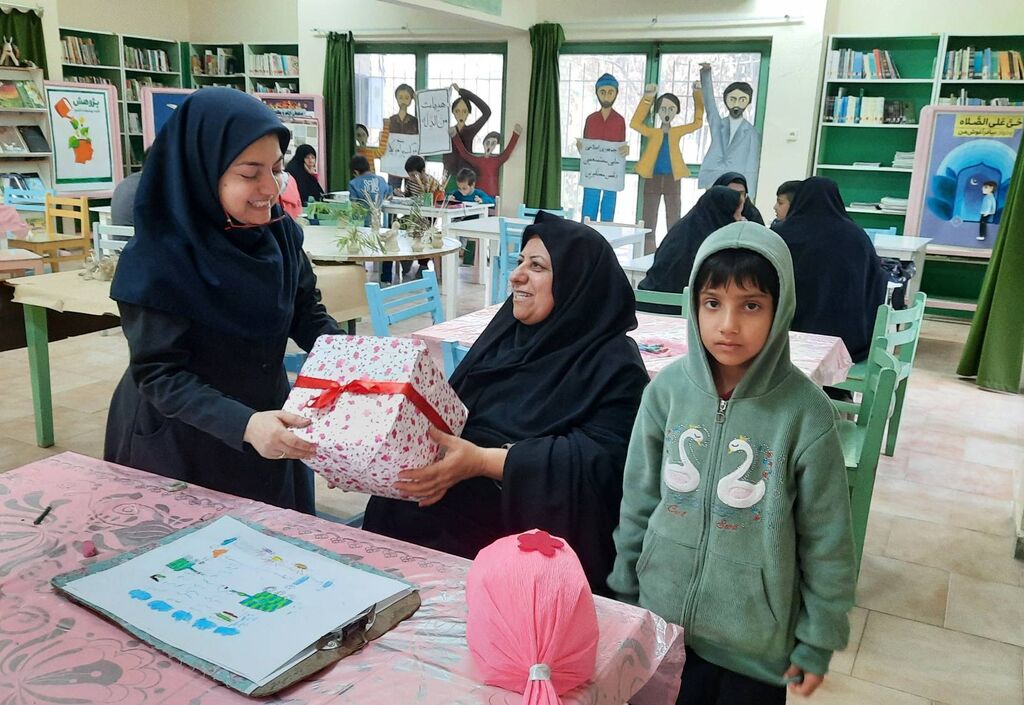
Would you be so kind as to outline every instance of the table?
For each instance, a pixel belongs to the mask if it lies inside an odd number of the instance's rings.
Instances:
[[[790,353],[793,364],[820,386],[833,386],[843,381],[853,363],[843,341],[837,337],[806,333],[790,332]],[[668,354],[641,352],[647,370],[652,378],[670,364],[687,353],[687,320],[682,318],[665,316],[637,311],[638,328],[627,334],[639,343],[659,343],[668,348]],[[423,340],[439,365],[443,365],[441,342],[455,339],[462,345],[471,346],[502,305],[494,305],[446,322],[428,327],[412,333],[411,337]]]
[[[74,702],[127,705],[182,703],[229,705],[255,702],[166,657],[108,621],[53,592],[50,578],[154,541],[179,529],[229,513],[386,571],[418,586],[423,604],[413,616],[361,650],[265,702],[316,705],[387,702],[438,705],[456,703],[517,703],[522,697],[481,683],[465,642],[465,583],[469,561],[334,523],[195,486],[172,493],[166,478],[68,452],[0,474],[0,492],[6,497],[0,511],[0,577],[3,581],[3,611],[0,617],[0,691],[10,703]],[[672,705],[685,657],[681,629],[642,609],[602,598],[595,598],[601,637],[594,681],[564,696],[564,703],[644,703]],[[83,559],[78,547],[89,538],[100,552],[95,559]],[[31,523],[48,504],[51,513],[36,527]]]
[[[369,252],[358,254],[351,254],[339,247],[337,242],[340,232],[336,226],[304,226],[304,249],[312,260],[328,262],[373,262],[406,261],[422,259],[440,259],[442,264],[439,280],[444,301],[446,320],[457,317],[458,256],[461,246],[458,240],[451,238],[444,238],[444,245],[439,248],[426,248],[421,251],[413,251],[410,239],[400,234],[398,238],[398,250],[385,253]],[[369,227],[360,229],[368,231]]]
[[[420,206],[420,213],[423,217],[440,219],[442,232],[445,236],[450,235],[448,231],[454,218],[466,218],[475,216],[486,217],[489,212],[490,205],[479,203],[461,203],[450,207]],[[400,216],[409,215],[412,211],[412,205],[408,203],[386,200],[382,207],[382,212]]]
[[[2,247],[0,251],[0,273],[21,273],[30,270],[39,276],[44,273],[44,258],[40,255],[23,249]],[[6,237],[3,233],[0,237]]]
[[[478,250],[481,254],[481,265],[479,273],[485,288],[485,301],[491,301],[491,287],[490,264],[494,245],[500,241],[499,217],[484,217],[477,219],[461,221],[452,224],[447,233],[452,236],[478,240]],[[643,255],[645,235],[652,230],[645,227],[614,225],[597,222],[590,222],[586,224],[601,234],[615,248],[632,245],[634,258]],[[533,223],[533,219],[505,218],[510,224],[521,225],[529,225]]]

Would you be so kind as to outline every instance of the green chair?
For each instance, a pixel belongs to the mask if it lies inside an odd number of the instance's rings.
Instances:
[[[663,314],[677,317],[686,318],[688,309],[687,304],[687,299],[690,291],[687,286],[681,293],[634,289],[634,295],[637,303],[644,303],[670,306],[679,308],[679,313]]]
[[[873,489],[884,434],[893,401],[899,363],[886,349],[884,338],[878,338],[873,343],[866,367],[866,378],[858,389],[862,396],[859,403],[833,401],[833,405],[841,413],[855,416],[856,420],[839,420],[837,424],[845,461],[850,496],[855,552],[858,570],[862,556]]]
[[[891,457],[895,449],[909,377],[912,371],[924,316],[927,299],[925,292],[918,292],[915,296],[912,306],[902,310],[894,310],[888,305],[879,306],[873,333],[873,339],[877,345],[879,337],[885,340],[885,349],[896,357],[897,363],[897,385],[894,409],[889,419],[884,454]],[[867,362],[861,362],[853,366],[847,375],[847,380],[835,386],[850,391],[858,391],[864,380]]]

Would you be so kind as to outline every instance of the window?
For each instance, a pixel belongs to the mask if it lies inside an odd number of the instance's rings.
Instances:
[[[505,44],[462,45],[442,44],[411,44],[393,45],[368,43],[356,46],[355,61],[356,84],[355,88],[356,122],[366,125],[369,130],[369,144],[378,144],[382,123],[398,111],[393,91],[404,82],[418,90],[450,87],[454,83],[474,93],[491,108],[491,116],[478,133],[474,141],[474,151],[482,151],[482,140],[489,131],[504,132]],[[438,156],[427,158],[427,171],[439,178],[442,174],[442,165]],[[468,119],[471,124],[480,115],[475,107]],[[457,46],[461,51],[456,54],[450,50]],[[416,114],[414,103],[408,112]]]
[[[560,94],[562,133],[562,205],[579,214],[582,203],[582,190],[579,186],[579,156],[575,141],[581,137],[586,117],[600,108],[595,93],[595,80],[604,73],[611,73],[619,82],[619,93],[613,108],[623,116],[627,125],[626,138],[629,148],[625,189],[617,195],[614,220],[618,222],[636,222],[640,217],[642,188],[634,167],[641,154],[641,136],[628,126],[649,82],[658,82],[658,94],[673,93],[679,98],[682,109],[674,124],[684,124],[694,119],[693,84],[699,80],[699,64],[706,61],[712,65],[715,96],[709,97],[722,113],[720,91],[733,80],[751,83],[755,95],[745,115],[760,128],[763,117],[763,102],[770,45],[766,42],[722,43],[697,42],[693,43],[639,43],[615,45],[569,44],[563,46],[560,61]],[[695,177],[710,144],[710,130],[706,125],[698,131],[685,136],[681,142],[682,154],[693,176],[680,183],[683,214],[690,209],[702,193]],[[653,224],[659,243],[667,229],[662,207],[657,224]]]

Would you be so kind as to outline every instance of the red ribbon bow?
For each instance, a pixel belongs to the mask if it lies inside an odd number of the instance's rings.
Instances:
[[[333,407],[338,397],[343,393],[360,394],[403,395],[438,429],[448,434],[453,435],[447,423],[422,395],[409,382],[400,382],[365,380],[352,380],[343,385],[337,381],[299,375],[296,381],[294,387],[301,388],[320,389],[324,391],[306,403],[307,408],[321,409]]]

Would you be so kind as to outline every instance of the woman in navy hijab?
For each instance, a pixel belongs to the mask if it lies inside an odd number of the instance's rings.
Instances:
[[[320,302],[315,276],[302,250],[302,230],[278,206],[284,153],[290,135],[270,109],[252,97],[234,89],[206,88],[186,99],[159,133],[151,149],[135,203],[135,235],[122,252],[110,294],[117,301],[130,352],[129,366],[113,395],[107,423],[104,459],[271,504],[312,513],[314,508],[312,475],[298,460],[310,456],[315,447],[297,438],[288,428],[309,424],[304,418],[279,411],[289,391],[282,358],[289,337],[307,351],[319,335],[341,331]]]

